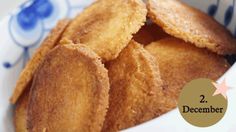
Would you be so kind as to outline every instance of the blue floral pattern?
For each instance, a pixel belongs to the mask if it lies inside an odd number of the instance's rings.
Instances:
[[[216,4],[213,4],[208,7],[208,14],[211,16],[215,16],[216,13],[218,9],[220,2],[220,0],[217,0]]]
[[[234,14],[235,0],[232,0],[232,4],[229,6],[228,7],[225,12],[224,19],[224,25],[227,27],[230,23],[232,20]],[[209,6],[207,11],[209,15],[214,17],[216,14],[220,5],[220,0],[217,0],[215,4],[214,2],[213,4]]]
[[[35,0],[31,5],[27,7],[23,7],[21,11],[17,14],[17,21],[20,27],[24,29],[25,30],[29,30],[35,27],[39,19],[44,19],[48,17],[52,14],[53,10],[53,6],[51,2],[48,0]]]
[[[236,0],[233,0],[232,6],[231,4],[227,9],[225,13],[224,21],[224,25],[227,26],[229,25],[232,20],[234,11],[235,1]]]
[[[44,21],[48,19],[52,24],[52,20],[55,22],[60,19],[63,18],[72,17],[71,12],[74,10],[81,10],[88,5],[81,4],[79,5],[75,5],[71,4],[69,0],[64,0],[63,6],[64,5],[66,5],[65,10],[66,13],[58,13],[61,14],[65,14],[59,18],[57,13],[61,11],[59,6],[61,6],[57,4],[62,2],[58,2],[55,0],[30,0],[20,6],[19,12],[11,15],[10,18],[8,28],[11,37],[15,44],[19,47],[23,49],[21,54],[19,56],[15,61],[16,62],[11,63],[7,61],[2,63],[5,68],[10,68],[15,66],[16,65],[21,61],[23,61],[23,68],[26,63],[30,57],[29,52],[30,48],[36,47],[42,40],[45,33],[46,33],[51,30],[51,29],[55,24],[54,22],[51,27],[47,28],[48,22]],[[29,40],[26,42],[21,40]],[[90,3],[92,2],[87,2]],[[55,14],[54,16],[52,15]]]
[[[72,17],[82,10],[94,0],[28,0],[23,4],[14,12],[1,20],[0,27],[1,27],[0,52],[0,94],[1,100],[0,107],[0,132],[14,131],[14,128],[12,124],[12,106],[10,105],[8,100],[12,93],[19,75],[21,68],[21,64],[26,64],[26,62],[30,57],[33,50],[37,48],[42,40],[56,23],[60,19],[67,17]],[[234,35],[236,38],[236,20],[234,12],[235,4],[235,0],[182,0],[192,5],[214,17],[220,22],[228,28]],[[229,121],[235,122],[234,116],[226,116],[225,120],[222,120],[218,126],[211,127],[203,129],[217,131],[222,125],[226,129],[231,126],[236,124],[228,124]],[[178,130],[187,131],[186,126],[190,128],[186,123],[178,124],[181,127],[176,127],[175,122],[170,124],[166,124],[167,128],[170,127]],[[232,87],[235,83],[234,77],[236,65],[227,73],[227,80],[232,83]],[[236,59],[236,55],[226,57],[232,65]],[[176,112],[171,114],[174,116],[166,116],[169,117],[175,117]],[[230,111],[235,111],[232,106]],[[202,130],[197,128],[194,130]]]
[[[57,20],[62,18],[69,17],[73,17],[73,11],[80,11],[94,0],[88,0],[87,4],[80,4],[76,5],[70,2],[70,0],[62,0],[58,2],[55,0],[30,0],[20,6],[19,12],[11,15],[9,22],[8,29],[11,37],[14,42],[18,47],[22,48],[22,52],[16,60],[12,63],[7,61],[2,63],[5,68],[10,68],[15,66],[21,61],[23,61],[23,65],[25,65],[27,61],[30,57],[29,52],[30,49],[37,46],[42,40],[45,34],[46,33],[51,30],[51,29],[55,24]],[[223,23],[226,27],[229,26],[233,19],[234,14],[235,0],[232,0],[232,4],[225,10]],[[219,0],[215,0],[214,2],[209,5],[207,9],[207,13],[211,16],[215,17],[219,11],[219,7],[223,1]],[[61,13],[60,7],[59,3],[61,3],[66,6],[65,9],[65,13]],[[234,31],[234,35],[236,38],[236,27]],[[59,17],[57,17],[61,14],[65,14]],[[21,40],[29,40],[26,42]],[[87,2],[82,2],[85,3]],[[47,26],[50,25],[52,26]]]

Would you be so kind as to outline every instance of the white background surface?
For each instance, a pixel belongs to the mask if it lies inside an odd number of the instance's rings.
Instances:
[[[0,19],[1,19],[13,10],[17,8],[15,7],[19,7],[17,6],[19,5],[25,1],[27,0],[0,0]]]

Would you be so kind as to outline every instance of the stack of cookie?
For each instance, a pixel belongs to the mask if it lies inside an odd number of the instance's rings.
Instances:
[[[114,132],[134,126],[159,116],[175,108],[180,91],[185,84],[193,79],[202,78],[218,79],[230,66],[223,55],[230,55],[236,53],[236,41],[229,32],[212,18],[206,14],[177,0],[150,0],[146,3],[140,0],[98,0],[72,20],[61,20],[44,41],[21,73],[14,92],[11,99],[11,103],[16,104],[15,115],[15,127],[17,132],[74,132]]]

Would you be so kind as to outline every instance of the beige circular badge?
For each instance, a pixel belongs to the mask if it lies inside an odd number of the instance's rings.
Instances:
[[[225,113],[227,108],[227,100],[222,94],[218,94],[214,95],[217,89],[213,84],[213,81],[209,79],[196,79],[186,84],[181,93],[179,97],[178,104],[178,108],[183,118],[188,122],[193,125],[200,127],[207,127],[215,124],[220,120],[221,120]]]

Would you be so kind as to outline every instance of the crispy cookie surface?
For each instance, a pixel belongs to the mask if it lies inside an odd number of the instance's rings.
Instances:
[[[44,131],[55,132],[100,132],[104,121],[108,105],[108,97],[109,83],[108,74],[98,55],[84,45],[77,44],[69,45],[62,45],[55,48],[47,55],[37,71],[33,81],[29,100],[27,125],[30,132],[40,132]]]
[[[98,0],[86,9],[74,19],[67,29],[63,35],[62,42],[67,41],[72,41],[75,43],[80,43],[84,44],[88,46],[93,50],[105,61],[111,60],[116,58],[123,48],[128,44],[132,37],[132,34],[136,33],[141,27],[144,23],[146,19],[147,10],[145,4],[140,0]]]
[[[169,34],[178,38],[185,40],[186,42],[190,42],[201,48],[206,48],[212,51],[222,55],[236,53],[236,41],[227,29],[214,20],[214,19],[201,11],[189,6],[178,0],[148,0],[148,15],[154,22],[160,26]]]
[[[26,124],[27,117],[27,113],[28,101],[30,89],[31,83],[29,83],[29,84],[24,92],[20,97],[16,104],[16,105],[14,116],[14,120],[15,130],[17,132],[28,132],[27,129],[27,122]]]
[[[24,91],[29,83],[31,82],[34,74],[36,70],[44,58],[45,55],[57,44],[63,32],[69,23],[69,20],[62,20],[60,21],[59,21],[55,28],[54,28],[48,36],[42,43],[40,47],[38,48],[36,52],[23,70],[20,75],[13,93],[10,100],[11,103],[15,104],[18,99]]]
[[[151,119],[160,115],[160,107],[163,102],[162,97],[162,82],[160,78],[159,71],[154,58],[139,44],[132,40],[127,47],[121,52],[117,59],[112,61],[107,64],[109,77],[111,86],[109,94],[109,107],[104,124],[103,128],[103,132],[112,132],[131,127]]]
[[[201,78],[207,78],[215,80],[224,74],[229,67],[229,65],[225,59],[221,56],[219,56],[205,49],[198,48],[181,40],[174,38],[166,38],[159,41],[150,44],[145,47],[156,59],[159,63],[160,73],[163,80],[165,86],[164,91],[168,98],[172,99],[170,104],[176,104],[179,94],[184,85],[190,81],[194,79]]]

